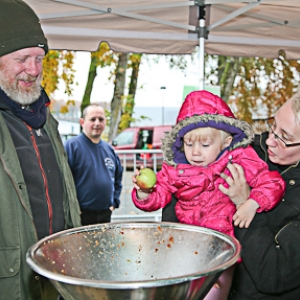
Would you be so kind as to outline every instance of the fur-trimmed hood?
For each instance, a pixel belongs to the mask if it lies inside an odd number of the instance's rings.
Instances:
[[[227,150],[232,150],[239,147],[246,147],[251,143],[254,137],[254,133],[250,125],[244,121],[236,119],[226,102],[219,97],[207,91],[204,90],[191,92],[186,98],[182,105],[177,118],[176,124],[169,133],[168,131],[162,141],[162,148],[166,162],[170,165],[176,165],[180,163],[186,163],[185,155],[182,151],[182,139],[186,133],[200,127],[211,127],[229,132],[233,137],[233,141]]]

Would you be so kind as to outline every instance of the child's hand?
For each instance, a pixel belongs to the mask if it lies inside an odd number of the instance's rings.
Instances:
[[[138,176],[140,172],[139,173],[139,169],[137,169],[134,171],[134,175],[132,177],[132,182],[134,186],[134,189],[135,187],[138,191],[140,188],[137,184],[137,181],[136,176]]]
[[[233,217],[234,224],[235,226],[239,226],[241,228],[248,228],[254,217],[259,206],[257,202],[256,201],[252,199],[248,199],[248,200],[238,207],[237,211],[236,212]]]

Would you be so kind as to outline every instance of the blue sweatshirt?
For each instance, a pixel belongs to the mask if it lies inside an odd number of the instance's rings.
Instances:
[[[118,208],[120,204],[120,196],[122,188],[122,176],[123,170],[119,158],[114,151],[110,144],[102,140],[97,144],[93,143],[85,134],[81,133],[79,136],[69,139],[65,142],[65,149],[67,153],[69,165],[72,172],[76,187],[78,200],[82,209],[101,210],[107,209],[111,206]]]

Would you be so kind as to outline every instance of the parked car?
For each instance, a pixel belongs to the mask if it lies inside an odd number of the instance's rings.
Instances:
[[[133,127],[128,128],[124,130],[116,136],[116,138],[112,141],[112,145],[115,150],[160,150],[162,144],[161,140],[166,132],[167,132],[171,129],[171,125],[165,125],[163,126],[155,126]],[[157,166],[161,166],[163,161],[163,157],[162,153],[153,154],[148,152],[142,153],[144,151],[139,151],[139,153],[133,154],[128,153],[126,154],[122,153],[118,153],[123,165],[126,156],[126,167],[134,167],[134,154],[136,157],[136,161],[137,165],[145,164],[149,167],[153,167],[153,160],[156,159]]]

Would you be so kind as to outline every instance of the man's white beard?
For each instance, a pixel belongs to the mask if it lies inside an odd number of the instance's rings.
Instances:
[[[25,76],[22,76],[22,79],[22,80],[33,81],[33,85],[27,88],[23,88],[18,85],[18,79],[21,79],[20,77],[15,80],[13,85],[8,82],[5,78],[5,74],[2,69],[1,71],[0,69],[0,85],[1,89],[5,92],[10,99],[22,105],[28,105],[33,103],[37,100],[38,100],[41,94],[40,79],[38,78],[33,77],[29,75]]]

